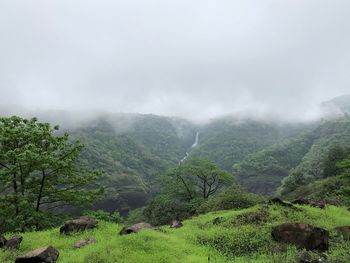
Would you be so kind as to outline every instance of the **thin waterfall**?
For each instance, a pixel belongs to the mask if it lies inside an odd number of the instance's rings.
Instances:
[[[191,150],[196,147],[198,146],[199,140],[199,132],[196,132],[195,140],[191,147],[190,146],[190,150]],[[184,157],[179,161],[179,165],[185,161],[188,157],[189,156],[189,152],[186,152]]]

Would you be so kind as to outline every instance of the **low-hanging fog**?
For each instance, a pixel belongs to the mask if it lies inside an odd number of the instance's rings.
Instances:
[[[150,0],[146,1],[140,0],[1,0],[0,5],[0,104],[31,109],[95,110],[114,112],[134,112],[181,116],[194,119],[203,119],[231,113],[239,114],[272,115],[287,119],[311,119],[319,114],[318,106],[320,102],[350,92],[350,0],[287,0],[283,1],[275,0],[218,0],[214,1],[200,0]]]

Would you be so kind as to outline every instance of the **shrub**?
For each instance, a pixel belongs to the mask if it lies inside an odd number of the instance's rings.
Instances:
[[[129,213],[125,221],[126,224],[133,224],[141,222],[147,221],[144,214],[144,208],[138,208],[136,209],[135,209],[130,212]]]
[[[247,192],[235,186],[226,191],[221,193],[205,202],[198,208],[198,213],[206,213],[212,211],[225,210],[238,209],[247,208],[255,205],[259,203],[263,202],[263,198],[255,194]]]
[[[188,218],[195,213],[195,202],[191,202],[189,203],[174,199],[175,200],[169,199],[165,196],[158,196],[149,203],[146,207],[144,211],[144,215],[148,222],[154,225],[161,225],[170,224],[173,219],[178,218],[181,220]]]
[[[96,210],[98,211],[88,211],[84,213],[84,215],[92,217],[99,220],[108,221],[106,222],[120,223],[121,221],[121,217],[119,213],[119,212],[116,211],[112,213],[110,213],[100,210]]]

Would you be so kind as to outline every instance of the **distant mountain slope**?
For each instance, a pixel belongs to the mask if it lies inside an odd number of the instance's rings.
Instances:
[[[328,101],[321,103],[321,106],[327,117],[328,116],[341,116],[345,115],[350,114],[350,94],[346,95],[345,95],[337,97],[329,101]]]
[[[266,195],[273,194],[281,184],[281,180],[287,176],[292,168],[296,167],[301,161],[304,156],[310,149],[314,141],[314,133],[309,131],[296,138],[290,139],[278,144],[272,146],[256,153],[251,154],[247,156],[239,163],[233,166],[233,171],[240,184],[250,191],[257,193]]]
[[[213,121],[201,128],[200,135],[200,142],[193,154],[205,158],[212,160],[222,168],[228,171],[232,171],[232,166],[242,160],[248,155],[262,150],[284,140],[295,136],[304,130],[305,125],[281,124],[273,122],[257,121],[246,119],[248,120],[237,120],[233,118],[222,118]]]
[[[249,190],[261,194],[275,194],[276,190],[280,187],[279,192],[283,195],[287,195],[302,185],[310,183],[323,177],[323,168],[321,164],[330,147],[336,144],[345,146],[350,144],[350,117],[344,117],[336,119],[324,121],[314,128],[310,127],[308,131],[296,138],[288,140],[247,156],[239,163],[235,165],[233,171],[239,182]]]
[[[330,147],[334,145],[346,146],[350,145],[350,117],[346,117],[324,122],[315,130],[315,139],[313,144],[309,151],[303,158],[299,165],[292,169],[288,177],[283,180],[283,184],[281,190],[281,194],[285,195],[302,185],[310,183],[323,177],[323,168],[321,164],[325,157]]]
[[[81,160],[91,167],[100,169],[106,172],[101,182],[107,187],[107,197],[98,206],[110,211],[116,209],[124,211],[141,206],[158,191],[157,177],[167,169],[177,165],[187,153],[214,161],[218,165],[229,172],[233,172],[239,182],[249,190],[263,194],[273,194],[281,184],[284,178],[284,184],[281,191],[285,193],[295,190],[300,184],[307,183],[322,177],[322,172],[319,164],[328,148],[335,143],[342,144],[350,144],[350,122],[348,117],[326,119],[321,122],[298,124],[293,124],[282,122],[262,121],[229,117],[215,119],[206,124],[197,125],[187,120],[179,118],[139,114],[85,113],[73,114],[62,111],[27,111],[25,117],[37,116],[42,121],[48,121],[54,124],[61,124],[62,130],[66,130],[76,139],[80,139],[86,146],[82,153]],[[342,96],[323,104],[337,106],[343,113],[350,112],[350,96]],[[197,147],[190,149],[196,138],[196,132],[200,133]],[[2,111],[2,115],[12,115],[12,110]]]
[[[102,184],[107,187],[107,196],[103,202],[97,206],[107,210],[112,211],[116,209],[124,211],[137,207],[142,206],[157,189],[157,177],[167,169],[176,165],[191,145],[195,139],[195,131],[191,123],[182,119],[162,117],[150,115],[121,115],[123,116],[102,117],[97,120],[85,123],[82,127],[73,129],[70,132],[73,138],[79,139],[85,144],[85,148],[82,153],[81,158],[84,163],[93,168],[104,170],[104,176],[101,180]]]

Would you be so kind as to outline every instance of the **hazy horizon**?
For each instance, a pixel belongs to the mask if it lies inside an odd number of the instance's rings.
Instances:
[[[151,1],[123,0],[75,1],[3,0],[0,4],[0,105],[18,105],[24,109],[140,113],[182,117],[193,120],[204,120],[231,114],[239,116],[270,117],[291,120],[313,120],[321,115],[319,103],[350,92],[350,34],[349,1],[339,0],[330,2],[325,0],[295,1],[260,1],[256,0],[240,1],[221,0],[217,1]]]

